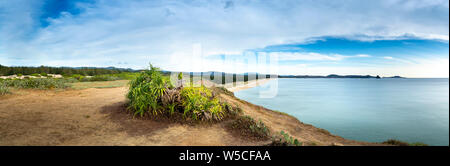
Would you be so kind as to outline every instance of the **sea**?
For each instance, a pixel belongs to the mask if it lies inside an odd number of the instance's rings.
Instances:
[[[430,145],[449,145],[449,78],[393,78],[371,79],[336,78],[279,78],[261,86],[235,92],[236,97],[267,108],[287,113],[297,118],[301,121],[329,131],[334,134],[347,139],[372,142],[381,142],[391,139],[395,139],[411,143],[420,142]],[[275,94],[271,96],[261,96],[261,92],[275,89]]]

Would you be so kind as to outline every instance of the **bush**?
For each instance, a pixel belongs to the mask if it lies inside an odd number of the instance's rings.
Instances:
[[[133,111],[135,115],[143,116],[145,114],[153,116],[165,115],[166,116],[171,116],[175,114],[182,116],[185,120],[204,121],[220,121],[228,115],[228,111],[232,111],[213,94],[212,91],[203,86],[199,87],[175,87],[170,81],[169,76],[163,76],[159,68],[150,66],[150,70],[146,70],[140,73],[135,79],[130,82],[130,88],[127,97],[129,100],[129,109]]]
[[[281,131],[279,135],[273,137],[272,142],[269,146],[302,146],[303,144],[303,143],[294,138],[287,133],[283,131]]]
[[[31,76],[38,77],[42,76],[36,73],[33,74],[29,75]]]
[[[65,81],[63,82],[69,83],[73,83],[78,82],[80,81],[76,79],[71,77],[66,77],[62,78],[59,78]]]
[[[64,84],[67,82],[63,79],[58,79],[40,78],[36,78],[34,79],[15,79],[2,81],[3,85],[7,86],[8,87],[20,88],[39,89],[46,89],[61,88],[65,88],[68,86]]]
[[[127,97],[130,101],[129,108],[134,111],[135,115],[138,114],[143,115],[148,112],[154,115],[163,112],[164,108],[162,106],[162,97],[166,90],[170,85],[167,79],[163,78],[160,72],[159,68],[154,67],[150,65],[150,70],[146,70],[130,82],[130,87],[128,92]]]
[[[7,87],[6,84],[2,83],[4,82],[0,80],[0,95],[5,95],[10,93],[8,85]]]
[[[234,93],[223,87],[216,87],[217,90],[225,94],[230,96],[234,96]]]
[[[114,74],[111,75],[119,78],[119,79],[124,80],[133,80],[141,73],[122,72],[124,73]]]
[[[40,75],[45,77],[48,76],[47,73],[43,72],[41,73],[40,74]]]
[[[90,81],[110,81],[119,80],[119,77],[112,76],[110,75],[95,75],[97,76],[90,77],[90,78],[85,77],[85,79],[87,78],[89,82]]]
[[[188,116],[195,120],[201,119],[204,120],[221,120],[224,118],[224,114],[223,107],[217,98],[215,98],[210,90],[203,86],[199,87],[186,87],[181,90],[182,104],[184,110],[183,114],[185,117]]]
[[[390,145],[401,146],[427,146],[429,145],[420,142],[410,143],[397,140],[393,139],[389,139],[381,143],[384,144]]]
[[[78,79],[77,80],[81,81],[85,76],[83,76],[79,74],[75,74],[67,77]]]
[[[84,76],[79,74],[75,74],[68,77],[66,75],[66,78],[73,78],[81,82],[85,82],[100,81],[112,81],[119,80],[121,79],[117,76],[111,75],[98,75],[90,77],[88,76]]]
[[[261,121],[257,122],[252,118],[249,116],[240,116],[235,120],[231,123],[230,127],[235,131],[239,131],[239,134],[243,136],[256,139],[265,140],[269,139],[270,133],[270,129]]]

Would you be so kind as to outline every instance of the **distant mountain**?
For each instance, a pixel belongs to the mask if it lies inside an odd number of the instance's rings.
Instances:
[[[385,78],[403,78],[405,77],[397,76],[394,76],[390,77],[382,77]]]
[[[141,71],[139,70],[135,70],[131,68],[119,68],[111,66],[109,67],[62,67],[65,68],[82,69],[100,69],[115,70],[121,71],[134,72]]]
[[[340,75],[332,74],[327,76],[323,76],[305,75],[279,75],[278,78],[374,78],[378,79],[381,78],[381,77],[377,75],[378,76],[364,75]],[[382,77],[384,78],[404,78],[399,76],[395,76],[393,77]]]

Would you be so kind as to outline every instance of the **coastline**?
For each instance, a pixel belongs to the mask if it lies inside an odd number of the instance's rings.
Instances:
[[[223,87],[232,92],[236,92],[238,91],[247,89],[255,87],[260,86],[269,82],[270,81],[277,79],[275,78],[265,78],[263,79],[253,80],[246,82],[236,82],[235,86],[233,83],[231,83],[225,84]]]
[[[208,125],[186,125],[163,120],[153,120],[146,118],[135,118],[125,111],[127,100],[124,95],[128,92],[127,86],[109,87],[110,82],[104,82],[105,87],[101,88],[90,87],[60,91],[46,90],[46,91],[23,89],[18,90],[0,102],[0,115],[7,117],[19,117],[17,118],[7,118],[1,122],[2,126],[11,126],[0,130],[4,133],[8,133],[0,140],[0,145],[123,145],[202,146],[261,146],[270,144],[272,140],[253,140],[228,131],[225,126],[229,121]],[[378,146],[383,144],[351,140],[346,139],[330,133],[326,130],[318,128],[312,125],[303,123],[297,118],[282,112],[265,108],[240,99],[231,94],[220,93],[219,97],[224,101],[241,108],[244,114],[264,123],[274,135],[283,131],[297,139],[305,146],[330,146],[361,145]],[[236,91],[258,86],[270,81],[270,78],[246,83],[223,85]],[[21,102],[30,100],[36,101],[31,103]],[[37,113],[40,116],[29,116]],[[17,138],[17,134],[23,135]],[[40,124],[36,125],[37,120]]]
[[[298,118],[286,113],[275,110],[269,109],[259,105],[254,104],[248,101],[232,96],[220,95],[228,101],[237,105],[243,108],[245,114],[254,118],[261,120],[271,128],[276,133],[283,131],[288,132],[292,137],[296,138],[307,145],[312,146],[317,146],[315,145],[324,146],[389,146],[378,142],[368,142],[364,141],[347,139],[337,135],[332,134],[328,130],[324,129],[308,124],[302,122]],[[236,92],[242,90],[248,89],[266,84],[270,81],[277,79],[278,78],[265,78],[267,79],[255,80],[249,81],[245,83],[243,82],[238,82],[233,87],[233,83],[228,83],[221,87],[223,87],[232,92]]]

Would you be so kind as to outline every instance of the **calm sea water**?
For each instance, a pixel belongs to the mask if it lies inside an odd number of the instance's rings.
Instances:
[[[374,142],[380,142],[391,138],[409,142],[421,142],[431,145],[449,145],[449,79],[278,79],[278,92],[275,98],[259,98],[259,91],[267,88],[262,86],[235,92],[237,97],[262,106],[287,113],[296,117],[301,121],[329,131],[334,134],[350,139]]]

